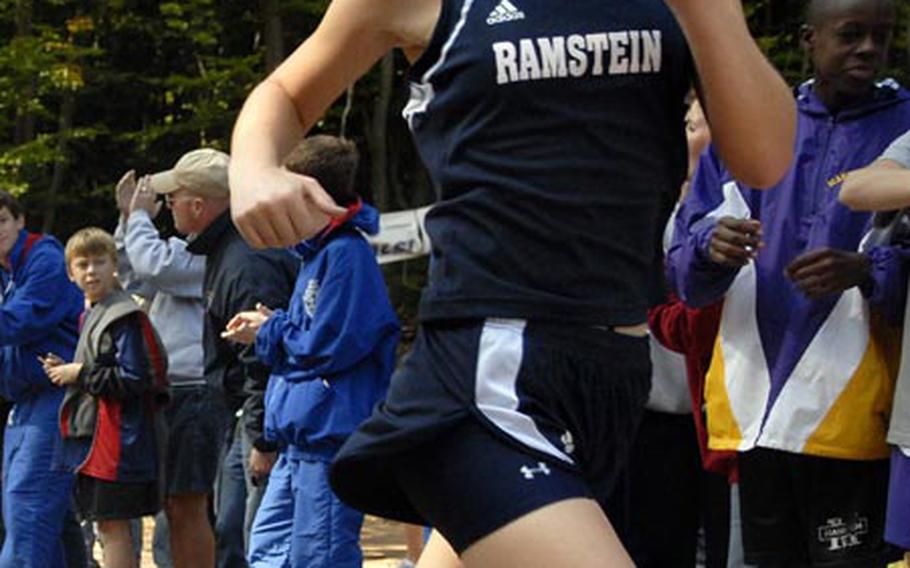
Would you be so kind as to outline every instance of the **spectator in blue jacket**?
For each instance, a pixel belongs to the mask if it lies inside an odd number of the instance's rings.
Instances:
[[[57,427],[57,414],[64,392],[50,382],[37,358],[51,352],[70,359],[78,337],[78,319],[82,309],[82,294],[67,278],[62,247],[52,236],[30,234],[24,229],[25,219],[22,205],[6,192],[0,191],[0,396],[14,403],[4,437],[3,460],[3,517],[7,532],[0,558],[2,568],[56,568],[66,565],[60,536],[64,518],[69,506],[73,475],[56,467],[55,458],[60,439]]]
[[[278,443],[280,453],[251,532],[250,567],[285,566],[317,568],[360,567],[363,559],[358,543],[363,514],[339,501],[328,485],[328,467],[337,450],[386,392],[399,336],[399,324],[391,306],[373,251],[363,235],[378,233],[378,211],[359,200],[353,186],[358,157],[354,143],[330,136],[312,136],[300,144],[288,159],[289,170],[317,179],[338,203],[347,207],[347,215],[335,219],[316,236],[293,247],[302,262],[288,311],[264,308],[240,313],[229,322],[224,336],[242,343],[255,343],[257,356],[273,369],[266,395],[265,437]]]

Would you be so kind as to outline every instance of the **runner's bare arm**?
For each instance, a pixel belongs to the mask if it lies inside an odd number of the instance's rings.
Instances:
[[[737,179],[751,186],[759,188],[768,187],[778,182],[790,165],[795,133],[795,102],[790,89],[760,51],[748,31],[740,0],[665,0],[682,27],[694,56],[700,80],[700,98],[706,109],[714,142],[727,166]]]
[[[840,190],[839,199],[853,210],[880,211],[910,207],[910,171],[895,161],[885,159],[877,161],[865,168],[849,172]]]
[[[285,157],[338,96],[393,47],[401,47],[410,57],[418,54],[428,42],[439,13],[439,0],[334,0],[317,29],[290,57],[250,94],[239,116],[233,132],[230,174],[232,215],[241,233],[254,247],[287,246],[313,234],[326,224],[330,216],[344,214],[344,209],[336,205],[315,180],[288,172],[281,167]]]

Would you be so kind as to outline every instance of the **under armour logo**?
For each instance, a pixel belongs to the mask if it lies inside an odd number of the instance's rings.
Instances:
[[[575,450],[574,439],[570,431],[567,430],[561,437],[560,440],[564,447],[564,451],[568,454],[572,454]]]
[[[538,462],[537,467],[521,466],[520,471],[524,478],[528,480],[534,480],[536,474],[541,474],[549,476],[551,474],[551,470],[549,468],[546,464],[542,462]]]

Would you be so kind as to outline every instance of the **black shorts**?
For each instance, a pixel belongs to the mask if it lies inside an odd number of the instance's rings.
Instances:
[[[79,512],[83,519],[93,521],[116,520],[127,520],[156,514],[160,508],[159,489],[157,482],[111,482],[84,475],[78,474],[75,481],[75,498]]]
[[[780,565],[871,568],[884,567],[893,557],[893,552],[883,541],[884,517],[889,468],[887,460],[859,461],[823,458],[760,448],[740,454],[740,487],[744,549],[746,561],[749,565],[774,566]]]
[[[619,535],[637,568],[695,568],[700,527],[704,536],[705,566],[709,568],[726,567],[730,533],[730,488],[727,477],[703,470],[694,421],[692,414],[675,414],[646,410],[637,434],[626,476],[626,508],[630,520],[627,532]]]
[[[215,393],[207,386],[178,386],[172,388],[170,403],[165,407],[163,419],[166,429],[166,454],[164,466],[165,495],[198,494],[212,494],[224,435],[223,411]]]
[[[651,384],[647,340],[594,328],[491,319],[486,321],[434,322],[421,328],[414,349],[393,378],[387,399],[341,449],[330,472],[333,488],[342,500],[365,512],[408,522],[436,526],[458,552],[503,525],[545,505],[573,497],[590,497],[606,504],[626,463],[633,435]]]

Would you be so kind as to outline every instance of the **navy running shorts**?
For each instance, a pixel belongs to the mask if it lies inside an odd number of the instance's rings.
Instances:
[[[509,522],[546,505],[574,497],[589,497],[606,506],[623,470],[651,383],[648,338],[630,337],[607,329],[519,320],[489,319],[481,321],[430,322],[422,326],[412,351],[393,378],[388,397],[342,447],[331,469],[331,485],[341,499],[364,512],[407,522],[435,526],[459,552]]]

